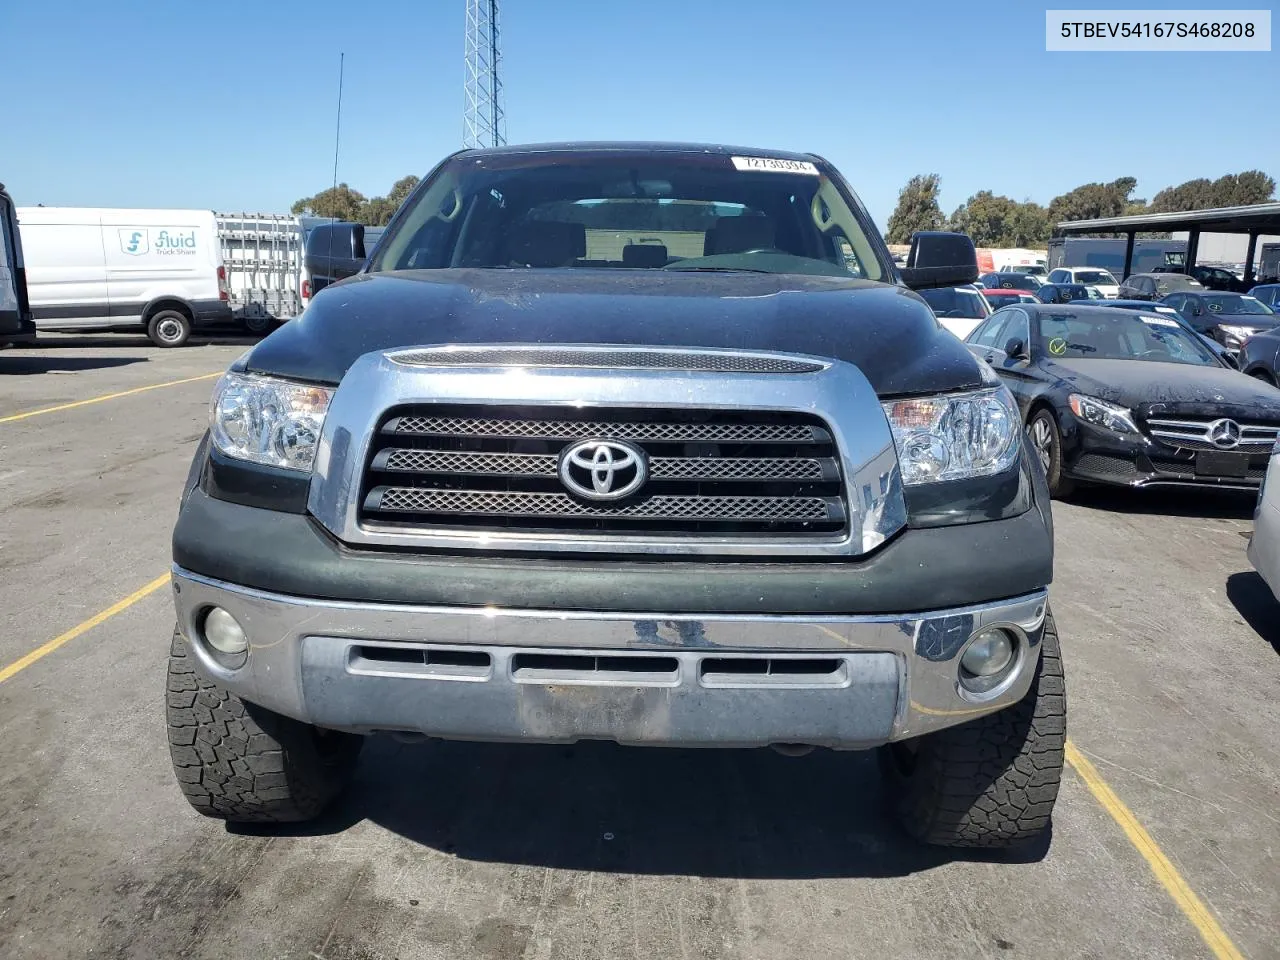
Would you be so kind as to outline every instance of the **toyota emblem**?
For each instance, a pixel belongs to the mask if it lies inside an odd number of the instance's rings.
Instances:
[[[1241,428],[1234,420],[1224,418],[1215,421],[1208,426],[1208,440],[1220,449],[1232,449],[1238,446],[1241,438]]]
[[[577,443],[569,447],[561,454],[558,470],[560,481],[568,491],[582,498],[601,501],[622,499],[637,491],[647,480],[647,466],[645,454],[642,450],[626,442],[590,440]]]

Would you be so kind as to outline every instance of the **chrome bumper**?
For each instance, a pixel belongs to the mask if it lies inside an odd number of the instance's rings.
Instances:
[[[318,726],[357,731],[410,731],[443,738],[548,742],[603,738],[624,743],[731,746],[801,743],[856,749],[920,735],[1007,707],[1024,697],[1034,676],[1047,604],[1046,591],[967,608],[870,616],[669,615],[400,606],[321,600],[265,593],[173,568],[173,587],[179,625],[204,676],[256,704]],[[1002,685],[979,698],[959,687],[958,658],[967,640],[978,630],[999,623],[1020,636],[1017,664]],[[233,671],[219,664],[199,639],[200,619],[213,604],[225,608],[241,623],[251,642],[246,664]]]

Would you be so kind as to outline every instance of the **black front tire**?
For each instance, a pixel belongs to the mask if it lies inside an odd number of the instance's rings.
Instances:
[[[203,815],[234,822],[292,822],[314,819],[340,794],[350,780],[364,738],[353,734],[322,730],[247,702],[198,675],[185,639],[175,628],[169,657],[166,711],[172,763],[180,786],[189,803]]]
[[[1066,736],[1066,706],[1065,683],[1056,628],[1051,612],[1046,618],[1039,662],[1032,685],[1025,699],[998,712],[907,742],[887,745],[880,750],[881,767],[894,791],[898,819],[909,834],[924,843],[950,847],[1012,847],[1032,840],[1048,828],[1062,777]]]
[[[193,325],[189,317],[177,310],[160,310],[149,319],[147,326],[147,335],[155,345],[164,348],[180,347],[186,344],[191,335]]]
[[[1045,470],[1047,484],[1051,497],[1058,498],[1069,496],[1074,491],[1074,482],[1064,474],[1063,465],[1061,433],[1056,419],[1052,412],[1043,408],[1035,412],[1027,424],[1027,432],[1033,451],[1037,456]]]

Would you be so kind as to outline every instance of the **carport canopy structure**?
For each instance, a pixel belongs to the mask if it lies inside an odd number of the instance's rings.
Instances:
[[[1247,234],[1249,239],[1245,261],[1245,283],[1252,283],[1255,279],[1255,259],[1257,238],[1261,235],[1280,234],[1280,201],[1263,204],[1060,222],[1057,226],[1058,235],[1114,233],[1125,235],[1127,239],[1124,268],[1124,277],[1131,272],[1135,235],[1140,232],[1188,231],[1185,267],[1187,271],[1196,264],[1201,232]]]

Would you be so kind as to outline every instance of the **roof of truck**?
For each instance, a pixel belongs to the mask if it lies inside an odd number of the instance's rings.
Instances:
[[[815,154],[763,148],[699,143],[647,141],[567,141],[557,142],[511,145],[462,151],[461,155],[514,155],[540,153],[605,153],[614,152],[637,153],[690,153],[732,156],[756,156],[799,161],[813,161],[819,159]]]

